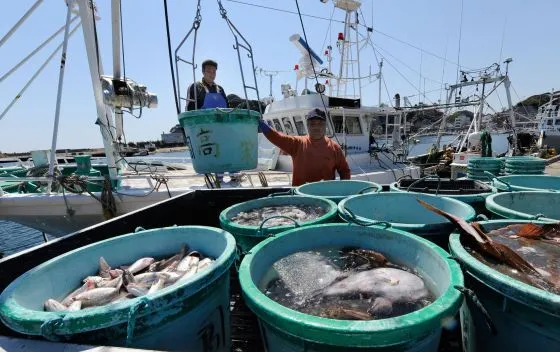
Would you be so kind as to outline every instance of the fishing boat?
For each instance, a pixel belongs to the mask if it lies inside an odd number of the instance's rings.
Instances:
[[[259,161],[257,169],[222,175],[195,173],[186,152],[183,160],[155,160],[147,156],[140,159],[125,156],[127,151],[122,149],[123,129],[123,112],[135,109],[152,109],[157,107],[158,96],[141,84],[122,74],[121,45],[121,9],[117,1],[111,8],[113,63],[113,76],[105,75],[98,49],[99,38],[96,28],[102,23],[95,7],[86,0],[71,1],[68,7],[65,25],[36,49],[34,54],[59,33],[64,32],[64,40],[20,93],[18,98],[52,58],[62,49],[54,127],[51,149],[44,151],[37,151],[32,161],[27,163],[25,175],[5,174],[0,176],[0,180],[13,186],[0,188],[0,219],[14,221],[57,237],[194,189],[285,186],[291,184],[291,158],[270,144],[259,132]],[[300,78],[316,80],[316,93],[306,89],[301,95],[287,87],[283,91],[284,99],[269,104],[263,112],[265,120],[286,134],[305,134],[304,112],[314,107],[321,107],[330,112],[329,133],[343,147],[350,165],[353,178],[387,184],[407,175],[419,177],[419,169],[406,163],[407,148],[402,142],[401,113],[396,108],[364,107],[360,101],[361,89],[349,91],[359,77],[359,62],[354,59],[360,43],[354,29],[361,1],[334,1],[335,8],[345,12],[344,34],[338,37],[341,59],[339,74],[333,74],[320,67],[321,60],[298,35],[289,38],[303,54]],[[105,155],[101,163],[95,158],[78,163],[58,164],[56,152],[62,90],[64,79],[66,50],[69,38],[81,27],[85,45],[97,114]],[[373,120],[384,122],[384,140],[379,143],[371,143],[370,134]],[[1,41],[5,42],[42,2],[38,0]],[[175,63],[178,81],[179,63],[184,62],[177,53],[192,29],[175,49]],[[255,73],[251,47],[236,42],[237,51],[248,48],[254,77]],[[329,80],[329,95],[325,94],[325,85],[318,80]],[[353,77],[346,75],[353,68],[358,69],[358,75]],[[219,1],[224,18],[231,23],[223,6]],[[27,57],[7,73],[13,72],[30,57]],[[248,107],[247,85],[243,77],[246,103]],[[239,33],[233,32],[236,41],[244,39]],[[194,22],[200,21],[200,5]],[[380,71],[377,75],[381,85],[382,76]],[[259,93],[255,78],[254,89]]]
[[[538,145],[542,148],[554,148],[557,152],[560,151],[560,119],[558,113],[560,106],[559,102],[560,96],[560,92],[553,92],[550,95],[550,100],[546,103],[538,107],[538,111],[535,119],[539,125],[539,136]]]

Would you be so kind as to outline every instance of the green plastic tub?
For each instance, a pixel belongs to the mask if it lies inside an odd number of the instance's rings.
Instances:
[[[450,238],[450,251],[459,261],[464,269],[466,287],[472,289],[488,312],[496,329],[496,334],[492,334],[486,325],[485,319],[480,312],[471,302],[467,301],[460,311],[463,339],[463,350],[477,352],[518,351],[528,351],[545,352],[560,351],[560,296],[549,293],[519,281],[499,272],[479,261],[468,253],[461,243],[459,233],[453,233]],[[480,223],[486,231],[500,228],[512,224],[531,222],[526,220],[493,220]]]
[[[188,111],[179,115],[178,119],[184,130],[194,170],[198,173],[211,173],[232,172],[257,168],[258,134],[258,122],[260,115],[257,111],[242,109],[226,109],[214,108]]]
[[[451,198],[419,193],[401,192],[383,192],[381,193],[358,195],[347,198],[340,202],[338,206],[340,218],[348,222],[356,222],[364,224],[379,222],[388,222],[394,228],[412,233],[430,240],[446,249],[449,235],[456,226],[443,217],[427,209],[416,200],[422,200],[442,210],[468,221],[473,220],[476,215],[475,210],[470,205]]]
[[[306,196],[271,196],[264,198],[260,198],[237,204],[227,208],[220,213],[219,219],[222,228],[230,232],[236,239],[237,244],[242,252],[247,252],[255,245],[270,236],[293,228],[296,226],[308,226],[328,222],[333,222],[338,219],[336,203],[325,198]],[[328,211],[324,215],[314,220],[290,225],[268,227],[240,225],[230,220],[241,212],[245,212],[253,209],[271,206],[278,206],[280,205],[305,205],[320,206]]]
[[[553,191],[560,191],[560,176],[538,175],[512,175],[510,176],[504,176],[498,177],[492,180],[492,184],[500,191],[546,191],[544,190]]]
[[[521,191],[519,192],[505,192],[499,193],[489,196],[486,200],[486,208],[499,218],[531,220],[560,221],[560,192],[538,191]]]
[[[454,319],[463,300],[461,295],[454,285],[463,286],[463,276],[457,263],[449,258],[448,254],[436,245],[417,236],[398,230],[375,226],[367,227],[343,224],[323,224],[295,229],[279,234],[260,243],[243,259],[239,271],[240,282],[246,304],[258,317],[265,350],[270,352],[289,351],[437,351],[442,327]],[[354,246],[381,251],[392,261],[416,269],[438,298],[431,305],[411,313],[393,318],[367,321],[348,321],[331,319],[308,315],[288,308],[272,300],[259,290],[258,286],[272,264],[278,260],[296,252],[328,247]]]
[[[235,258],[235,241],[232,235],[221,229],[201,226],[181,226],[141,231],[112,238],[74,250],[50,260],[30,270],[11,283],[0,295],[0,318],[5,325],[19,333],[38,336],[54,341],[67,341],[97,345],[126,346],[144,349],[198,351],[204,350],[209,343],[214,346],[216,351],[230,351],[229,270]],[[98,269],[99,257],[103,256],[112,267],[128,264],[142,257],[153,256],[168,256],[178,252],[182,244],[216,259],[210,268],[181,282],[149,295],[100,307],[95,307],[72,312],[43,312],[43,302],[50,298],[60,299],[80,285],[84,277],[95,274]]]
[[[353,195],[365,193],[380,192],[382,191],[382,186],[376,183],[358,180],[333,180],[331,181],[322,181],[305,184],[295,188],[295,194],[307,196],[316,196],[325,198],[338,203],[343,199]]]

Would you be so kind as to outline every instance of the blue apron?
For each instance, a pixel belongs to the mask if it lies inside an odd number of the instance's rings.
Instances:
[[[228,106],[226,101],[221,93],[220,88],[217,84],[216,87],[217,92],[215,93],[211,93],[208,88],[203,83],[202,85],[206,92],[204,101],[202,106],[201,109],[220,108],[227,108]]]

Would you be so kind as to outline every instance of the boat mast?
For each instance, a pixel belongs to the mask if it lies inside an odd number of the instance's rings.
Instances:
[[[338,34],[338,45],[341,55],[341,60],[339,70],[339,74],[337,78],[337,89],[336,96],[341,97],[352,98],[361,97],[360,70],[359,56],[358,19],[358,10],[361,5],[361,1],[355,0],[334,0],[334,6],[346,12],[343,32]],[[348,95],[348,81],[352,81],[353,85],[353,94]],[[358,75],[354,77],[354,67],[355,63],[357,66]],[[356,94],[355,84],[357,79],[358,85],[358,96]],[[351,30],[354,30],[355,40],[352,40]],[[351,71],[352,77],[349,76]],[[355,21],[351,20],[355,17]]]
[[[119,157],[115,144],[116,129],[114,125],[111,108],[104,103],[101,82],[100,78],[103,73],[103,68],[101,59],[99,55],[94,24],[95,19],[94,17],[95,9],[92,8],[93,2],[89,0],[77,0],[79,8],[79,13],[82,24],[82,29],[88,60],[97,113],[97,119],[96,123],[100,128],[110,177],[113,179],[117,177],[117,170],[116,161]]]

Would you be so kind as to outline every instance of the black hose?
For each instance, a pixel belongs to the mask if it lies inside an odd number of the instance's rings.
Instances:
[[[166,30],[168,49],[169,58],[171,74],[173,83],[173,89],[177,114],[180,114],[180,107],[176,86],[175,75],[173,67],[173,63],[171,47],[171,43],[169,27],[168,12],[167,4],[167,0],[164,0],[165,21],[166,25]]]

